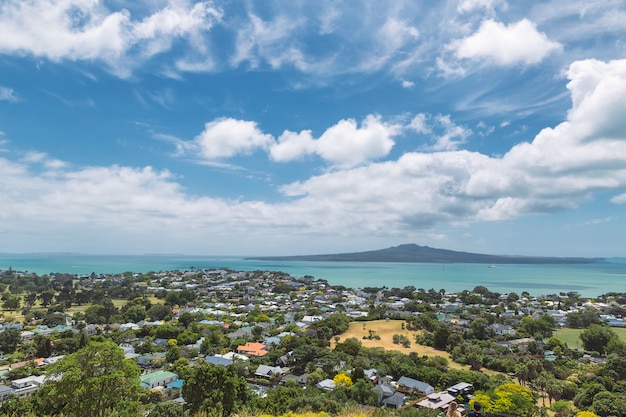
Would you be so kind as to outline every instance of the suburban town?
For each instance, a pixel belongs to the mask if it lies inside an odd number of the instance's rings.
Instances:
[[[1,360],[0,415],[90,415],[93,411],[74,409],[68,393],[71,375],[83,382],[98,375],[85,374],[87,359],[110,353],[108,373],[126,375],[113,383],[128,385],[128,392],[118,399],[112,395],[110,409],[121,415],[194,415],[203,411],[225,416],[244,409],[271,415],[310,411],[338,414],[347,403],[368,410],[384,410],[413,416],[445,414],[453,402],[461,413],[468,413],[478,402],[487,415],[626,416],[626,343],[618,334],[625,326],[626,294],[606,294],[596,299],[585,299],[574,293],[534,296],[527,293],[498,294],[480,286],[458,293],[418,288],[344,288],[310,276],[292,277],[280,271],[185,270],[142,274],[84,275],[56,274],[45,276],[10,270],[0,271],[3,313],[0,340]],[[118,410],[121,398],[134,396],[127,411]],[[577,331],[573,340],[557,337],[563,331]]]

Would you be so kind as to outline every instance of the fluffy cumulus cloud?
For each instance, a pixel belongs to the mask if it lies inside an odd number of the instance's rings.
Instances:
[[[277,141],[261,132],[255,123],[224,118],[211,122],[193,144],[208,158],[223,157],[262,148],[279,160],[289,161],[313,153],[341,165],[320,175],[282,185],[283,201],[271,202],[190,196],[172,173],[147,167],[135,168],[117,166],[74,168],[52,161],[45,154],[31,153],[17,163],[0,157],[0,187],[3,191],[3,233],[19,237],[45,229],[53,240],[56,232],[66,237],[79,230],[91,232],[100,239],[113,238],[120,233],[130,240],[141,242],[145,251],[156,250],[153,229],[174,246],[191,240],[216,239],[227,236],[245,241],[264,240],[272,236],[407,236],[407,231],[432,230],[439,224],[461,224],[479,221],[497,221],[535,213],[546,213],[568,209],[597,194],[614,192],[612,202],[623,204],[626,185],[626,128],[623,116],[626,112],[626,60],[606,62],[587,60],[573,63],[567,72],[572,103],[567,119],[552,128],[546,128],[529,141],[516,145],[501,157],[492,157],[473,151],[454,149],[405,153],[397,159],[361,163],[388,152],[394,134],[411,126],[414,132],[431,133],[449,122],[420,114],[401,127],[387,126],[376,116],[369,116],[359,126],[355,121],[343,120],[332,126],[316,139],[307,130],[300,133],[285,132]],[[347,148],[359,156],[346,155]]]
[[[561,49],[561,45],[557,42],[550,40],[545,33],[539,31],[534,23],[527,19],[523,19],[515,23],[508,25],[492,20],[485,20],[476,32],[466,38],[452,42],[449,46],[458,58],[465,59],[481,60],[485,59],[499,65],[508,66],[520,63],[528,65],[537,64],[550,54]]]
[[[307,155],[318,155],[336,168],[323,174],[282,186],[281,191],[294,201],[274,208],[282,212],[282,220],[298,218],[298,222],[308,222],[311,229],[328,229],[341,225],[355,233],[363,225],[379,231],[386,227],[389,232],[410,228],[428,228],[441,222],[454,223],[505,220],[533,213],[546,213],[573,208],[598,192],[619,191],[612,201],[623,204],[624,198],[619,192],[626,184],[626,125],[622,115],[626,113],[626,60],[606,62],[587,60],[573,63],[567,73],[572,103],[567,119],[553,128],[546,128],[530,141],[518,144],[500,157],[492,157],[476,152],[458,150],[471,131],[453,122],[449,116],[420,114],[401,124],[385,124],[378,116],[368,116],[359,126],[355,120],[340,120],[315,139],[309,130],[298,133],[286,131],[276,140],[267,139],[251,122],[238,122],[248,127],[248,137],[265,138],[257,141],[245,140],[246,144],[256,143],[265,148],[275,161],[290,162]],[[408,152],[396,160],[370,162],[387,155],[394,143],[394,135],[412,133],[432,138],[434,144],[421,152]],[[212,151],[211,155],[227,155],[231,151]],[[323,211],[323,221],[316,216]],[[236,129],[225,129],[229,133]]]
[[[137,18],[127,9],[109,10],[103,2],[98,0],[64,0],[60,1],[42,0],[23,1],[17,0],[7,0],[0,7],[0,32],[4,34],[0,39],[0,52],[7,53],[27,54],[47,58],[54,61],[65,59],[74,60],[100,60],[106,62],[112,70],[120,75],[128,75],[131,66],[171,48],[172,41],[179,38],[194,39],[194,34],[210,29],[214,23],[220,19],[222,13],[207,2],[191,4],[186,1],[172,2],[163,8]]]
[[[273,141],[271,136],[261,132],[255,122],[245,121],[228,118],[224,118],[207,123],[203,132],[196,137],[194,141],[201,157],[211,160],[223,158],[228,158],[240,154],[247,154],[256,149],[265,149],[269,147]]]
[[[272,135],[262,132],[255,122],[228,118],[220,119],[207,123],[203,132],[191,142],[175,141],[179,153],[198,156],[202,159],[212,161],[249,153],[255,150],[267,151],[271,159],[277,162],[287,162],[301,159],[310,155],[317,155],[334,167],[353,167],[386,156],[394,145],[393,136],[401,133],[401,126],[383,122],[379,116],[369,115],[363,121],[360,127],[354,119],[342,120],[330,127],[318,138],[313,137],[311,131],[306,130],[298,133],[285,130],[276,140]]]
[[[626,61],[601,62],[592,60],[576,62],[569,68],[569,87],[573,100],[573,105],[567,120],[555,127],[543,129],[532,141],[517,145],[500,158],[490,157],[476,152],[458,151],[423,153],[407,153],[398,160],[374,164],[356,169],[333,172],[284,186],[282,191],[289,196],[297,196],[311,204],[315,201],[331,201],[339,218],[342,212],[353,212],[355,207],[362,207],[363,213],[384,213],[384,217],[397,227],[429,227],[443,221],[448,222],[492,221],[508,219],[532,213],[545,213],[572,208],[597,192],[621,189],[626,186],[626,137],[623,118],[626,100]],[[417,117],[412,124],[427,133],[430,128],[424,126],[424,117]],[[602,103],[605,117],[598,117],[595,103]],[[624,203],[624,194],[618,194],[611,200],[616,203]],[[372,218],[366,224],[382,226]]]
[[[395,143],[391,137],[399,132],[399,126],[383,124],[379,117],[370,115],[366,117],[361,126],[357,125],[356,121],[351,119],[342,120],[324,132],[317,141],[315,150],[323,159],[337,166],[354,166],[369,160],[376,159],[387,155]]]
[[[286,162],[300,159],[307,155],[315,153],[316,147],[316,142],[312,135],[311,131],[307,130],[299,133],[288,131],[283,132],[279,137],[277,141],[270,149],[270,155],[273,160],[279,162]]]

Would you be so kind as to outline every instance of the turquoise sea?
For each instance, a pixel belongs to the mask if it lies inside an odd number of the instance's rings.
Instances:
[[[402,288],[411,285],[417,288],[454,291],[471,290],[479,284],[495,292],[506,293],[527,291],[533,295],[552,294],[575,291],[586,297],[594,297],[610,292],[626,292],[626,258],[613,258],[601,263],[578,265],[498,265],[494,267],[482,264],[458,264],[347,262],[265,261],[249,260],[239,257],[212,257],[172,255],[110,256],[61,254],[30,254],[26,255],[0,254],[0,270],[10,268],[20,271],[28,271],[43,275],[57,272],[74,274],[140,272],[179,270],[184,271],[193,268],[227,268],[244,271],[260,270],[281,271],[296,277],[307,275],[326,280],[333,285],[342,285],[353,288],[376,287]]]

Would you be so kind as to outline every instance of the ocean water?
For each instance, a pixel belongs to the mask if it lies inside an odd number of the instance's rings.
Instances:
[[[271,261],[249,260],[239,257],[212,257],[169,255],[109,256],[56,254],[52,255],[35,254],[29,255],[0,254],[0,270],[5,269],[34,272],[41,275],[59,272],[74,274],[140,272],[179,270],[186,271],[195,268],[228,268],[241,271],[264,270],[285,272],[295,277],[309,275],[319,279],[324,279],[333,285],[342,285],[353,288],[374,287],[402,288],[410,285],[417,288],[453,291],[471,290],[480,284],[495,292],[503,293],[527,291],[533,295],[556,294],[563,292],[575,291],[586,297],[594,297],[611,292],[626,292],[626,258],[614,258],[601,263],[574,265],[498,265],[494,268],[484,264],[389,263],[369,262],[321,262],[299,261]]]

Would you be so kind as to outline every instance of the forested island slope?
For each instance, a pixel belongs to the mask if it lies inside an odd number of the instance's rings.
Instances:
[[[583,264],[601,262],[603,258],[561,257],[539,257],[508,255],[493,255],[464,252],[433,248],[426,246],[420,246],[416,244],[405,244],[397,246],[378,250],[350,253],[313,255],[254,257],[246,258],[255,260],[290,261],[304,261],[367,262],[404,262],[427,263],[469,263],[492,264]]]

